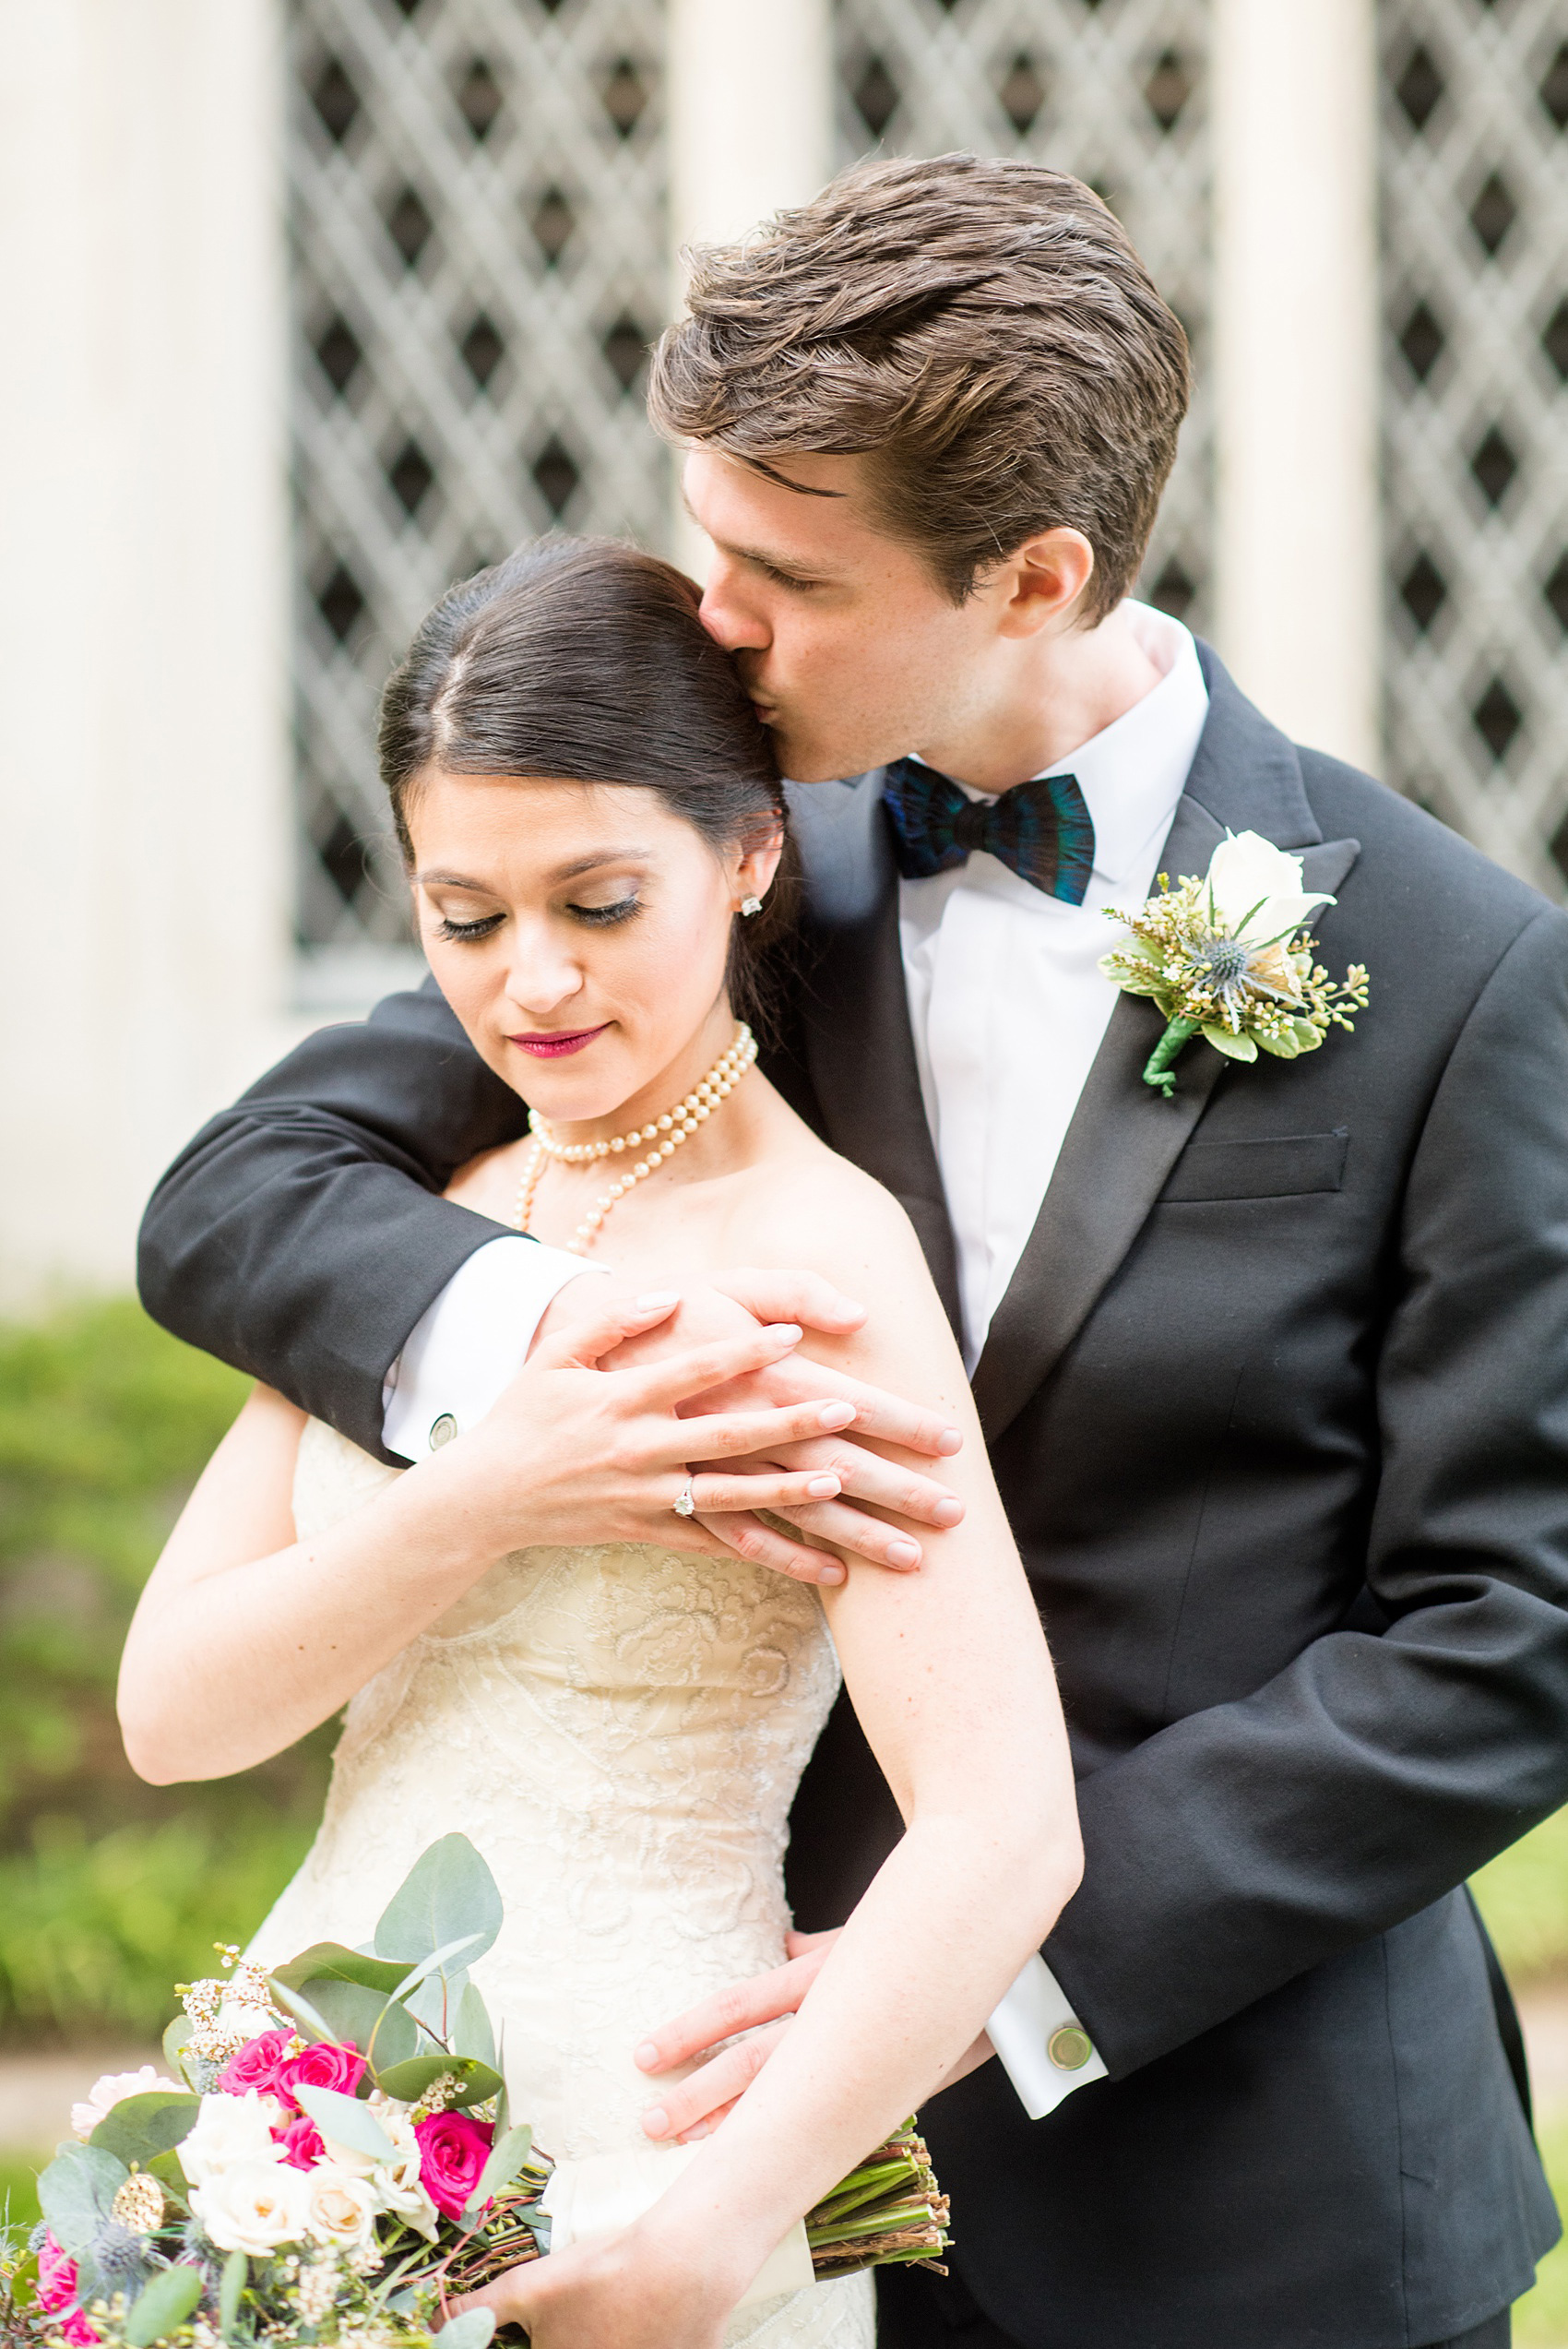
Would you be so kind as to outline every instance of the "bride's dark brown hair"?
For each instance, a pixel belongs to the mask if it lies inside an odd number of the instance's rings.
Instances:
[[[733,924],[730,979],[735,1008],[755,1013],[757,960],[790,924],[796,888],[783,794],[766,734],[730,662],[698,619],[700,590],[676,567],[613,540],[552,537],[527,546],[451,589],[427,616],[383,693],[379,735],[380,769],[405,860],[412,856],[407,808],[425,771],[559,779],[652,789],[718,853],[754,848],[785,830],[786,854],[760,916]]]

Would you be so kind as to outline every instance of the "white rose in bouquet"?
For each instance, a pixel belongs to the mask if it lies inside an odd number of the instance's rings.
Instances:
[[[356,2176],[334,2161],[321,2161],[303,2175],[305,2188],[304,2225],[310,2236],[319,2242],[349,2254],[373,2245],[378,2203],[375,2189],[368,2180]]]
[[[1218,924],[1227,933],[1258,945],[1298,930],[1316,907],[1336,901],[1322,892],[1303,892],[1301,861],[1253,831],[1228,835],[1211,858],[1207,879]]]
[[[83,2141],[89,2140],[95,2128],[117,2104],[134,2096],[162,2091],[179,2094],[186,2093],[181,2085],[162,2076],[149,2063],[136,2071],[101,2077],[90,2090],[87,2099],[74,2103],[71,2108],[71,2126],[77,2137]]]
[[[281,2164],[284,2149],[274,2141],[271,2131],[284,2120],[282,2106],[276,2100],[253,2090],[242,2097],[220,2094],[204,2095],[197,2121],[178,2147],[178,2157],[187,2181],[194,2187],[204,2186],[240,2163]]]
[[[308,2175],[276,2160],[254,2157],[235,2162],[212,2176],[191,2194],[191,2210],[214,2245],[223,2251],[239,2250],[256,2258],[266,2257],[285,2244],[300,2241],[307,2230]]]

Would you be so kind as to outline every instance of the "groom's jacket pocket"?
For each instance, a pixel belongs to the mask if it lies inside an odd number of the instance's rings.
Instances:
[[[1165,1203],[1284,1197],[1341,1189],[1350,1134],[1347,1127],[1326,1133],[1254,1139],[1192,1143],[1183,1151],[1159,1196]]]

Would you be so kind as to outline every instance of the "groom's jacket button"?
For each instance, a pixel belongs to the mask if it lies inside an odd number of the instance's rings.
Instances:
[[[1047,2044],[1047,2052],[1052,2065],[1061,2071],[1075,2071],[1083,2068],[1090,2059],[1094,2052],[1092,2043],[1085,2031],[1075,2026],[1066,2026],[1059,2029],[1052,2033]]]
[[[457,1422],[451,1413],[444,1413],[433,1422],[429,1431],[429,1443],[432,1450],[442,1448],[455,1438],[458,1433]]]

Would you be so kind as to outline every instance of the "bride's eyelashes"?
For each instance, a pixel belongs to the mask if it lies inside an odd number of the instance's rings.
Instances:
[[[435,935],[445,942],[474,942],[492,935],[505,918],[502,914],[496,913],[467,922],[458,921],[447,916],[439,917],[435,925]]]
[[[622,924],[642,912],[642,900],[635,893],[608,905],[595,906],[570,903],[564,910],[573,920],[587,926],[602,927]],[[434,935],[443,942],[466,943],[477,942],[493,935],[506,917],[498,912],[464,922],[446,914],[436,918]]]
[[[609,905],[600,906],[568,905],[565,910],[576,920],[590,926],[608,926],[629,920],[642,910],[642,900],[634,893]]]

